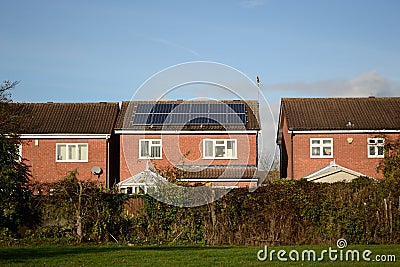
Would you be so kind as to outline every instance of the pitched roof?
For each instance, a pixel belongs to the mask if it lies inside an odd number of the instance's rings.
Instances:
[[[199,180],[206,181],[210,180],[221,179],[221,183],[226,179],[238,181],[245,179],[253,179],[258,180],[258,175],[257,168],[253,167],[233,168],[224,168],[207,168],[199,170],[187,170],[177,169],[177,178],[183,181]],[[147,166],[145,170],[125,180],[121,181],[118,185],[123,186],[134,184],[144,183],[148,185],[152,185],[160,183],[166,183],[168,179],[166,179],[159,174],[153,169]]]
[[[147,168],[141,172],[136,174],[129,178],[118,183],[118,186],[121,187],[133,185],[147,184],[145,185],[149,186],[153,186],[159,184],[164,184],[168,183],[168,180],[160,175],[155,171],[153,169]]]
[[[199,170],[193,169],[189,169],[184,171],[180,170],[178,174],[181,179],[206,179],[204,180],[211,179],[232,179],[255,178],[257,175],[257,168],[253,167],[249,167],[241,168],[238,167],[234,168],[224,168],[206,168]]]
[[[254,100],[234,100],[212,101],[183,101],[179,100],[177,101],[123,101],[119,115],[116,124],[115,129],[122,130],[120,129],[139,130],[190,130],[245,130],[260,130],[259,117],[259,111],[258,102]],[[133,125],[132,122],[134,115],[139,104],[171,104],[192,103],[197,104],[218,103],[222,103],[229,104],[245,104],[246,121],[244,125],[225,125],[211,124],[195,125],[191,124],[177,125],[170,125],[166,124],[162,125]]]
[[[119,106],[118,102],[113,103],[103,102],[98,103],[10,103],[17,111],[20,116],[20,134],[111,134],[118,114]]]
[[[285,116],[287,120],[289,130],[384,130],[400,130],[400,97],[380,98],[371,97],[367,98],[283,98],[281,102],[281,112],[280,116]],[[282,117],[280,121],[282,124]]]

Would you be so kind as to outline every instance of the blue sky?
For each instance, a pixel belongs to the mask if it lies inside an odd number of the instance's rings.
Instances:
[[[136,89],[152,75],[168,67],[185,62],[196,61],[212,61],[232,66],[253,79],[258,75],[262,81],[262,89],[268,101],[275,107],[281,97],[330,97],[353,96],[400,96],[400,1],[392,0],[303,0],[197,1],[134,1],[114,0],[24,1],[18,0],[4,1],[0,3],[0,59],[0,75],[2,80],[17,80],[21,82],[12,93],[14,101],[25,102],[79,102],[116,101],[131,99]]]

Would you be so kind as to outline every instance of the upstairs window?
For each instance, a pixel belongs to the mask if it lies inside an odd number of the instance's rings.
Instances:
[[[237,140],[235,139],[204,139],[203,142],[203,158],[208,159],[236,159],[237,157]]]
[[[384,158],[384,138],[368,138],[368,158]]]
[[[56,161],[59,162],[87,162],[88,160],[88,144],[86,143],[66,143],[62,144],[56,144]]]
[[[331,138],[311,138],[310,141],[310,157],[313,158],[332,158],[333,156],[333,139]]]
[[[162,140],[160,139],[143,139],[139,140],[139,158],[142,159],[161,159],[162,157]]]

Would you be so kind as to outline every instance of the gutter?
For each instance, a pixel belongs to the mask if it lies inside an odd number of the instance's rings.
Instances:
[[[111,134],[21,134],[18,136],[22,139],[101,139],[105,138],[108,139],[110,135]]]
[[[182,130],[114,130],[115,134],[257,134],[259,130],[228,130],[224,131],[218,130],[212,131],[214,130],[203,130],[205,131],[197,130],[192,131]]]
[[[207,179],[207,178],[202,179],[196,178],[188,178],[184,179],[179,179],[179,181],[186,182],[257,182],[260,180],[257,178],[211,178]]]
[[[367,130],[289,130],[288,133],[292,133],[297,134],[295,133],[302,134],[327,134],[346,133],[400,133],[400,130],[384,130],[386,129],[378,130],[369,130],[365,129]]]

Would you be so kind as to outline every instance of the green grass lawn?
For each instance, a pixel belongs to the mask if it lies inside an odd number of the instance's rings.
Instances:
[[[361,252],[368,249],[373,252],[369,258],[374,259],[376,255],[395,255],[397,262],[367,262],[360,260],[359,262],[339,261],[330,261],[327,254],[323,262],[303,261],[294,262],[290,260],[286,262],[279,262],[275,253],[272,263],[269,259],[265,261],[259,261],[257,258],[257,253],[262,247],[230,247],[184,246],[149,246],[137,247],[110,245],[101,245],[63,246],[57,245],[51,246],[47,245],[35,247],[34,246],[14,247],[0,247],[0,266],[397,266],[400,261],[400,245],[349,246],[342,251],[358,249]],[[288,246],[284,247],[268,247],[269,253],[272,249],[277,250],[285,250],[287,258],[290,251],[295,249],[301,253],[304,250],[316,250],[318,258],[322,250],[330,248],[327,246],[299,246],[291,247]],[[337,249],[335,245],[331,249]]]

